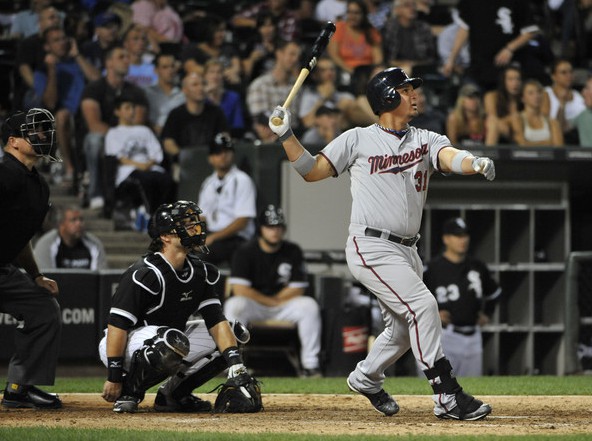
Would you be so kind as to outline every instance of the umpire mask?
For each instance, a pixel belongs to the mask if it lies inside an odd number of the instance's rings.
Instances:
[[[55,119],[51,112],[45,109],[39,108],[33,108],[25,112],[17,112],[12,115],[5,121],[3,131],[3,140],[5,144],[9,136],[21,137],[29,142],[38,156],[42,156],[47,158],[53,162],[62,162],[55,155],[56,151],[55,128]]]

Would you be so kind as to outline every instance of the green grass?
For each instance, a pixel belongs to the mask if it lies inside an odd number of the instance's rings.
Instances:
[[[588,376],[569,376],[565,377],[545,376],[506,376],[500,377],[460,378],[459,380],[464,389],[475,395],[592,395],[592,378]],[[309,393],[332,394],[349,393],[344,377],[313,379],[285,378],[280,377],[261,377],[263,393]],[[42,388],[51,392],[70,393],[74,392],[83,393],[97,393],[102,390],[104,378],[94,377],[57,377],[55,386]],[[386,378],[385,389],[394,395],[431,395],[431,389],[425,379],[413,377]],[[198,389],[197,393],[207,393],[225,380],[221,376],[210,381]]]
[[[0,428],[0,440],[5,441],[108,441],[112,440],[123,441],[183,441],[190,440],[227,441],[335,441],[339,440],[354,441],[392,441],[395,437],[397,440],[422,441],[427,439],[435,441],[490,441],[503,439],[503,441],[538,441],[557,440],[557,437],[540,435],[534,436],[507,436],[501,437],[486,435],[464,436],[433,436],[417,435],[399,436],[393,435],[383,436],[361,435],[349,436],[343,435],[335,436],[272,434],[223,434],[207,432],[188,432],[124,430],[111,430],[91,429],[87,430],[73,429],[54,429],[20,428],[6,429]],[[592,441],[592,435],[561,435],[561,441]]]
[[[371,434],[351,436],[306,435],[302,434],[295,435],[283,433],[235,434],[200,432],[201,426],[190,425],[179,429],[188,432],[98,429],[54,428],[0,428],[0,441],[111,441],[179,441],[191,440],[226,441],[331,441],[335,440],[358,441],[392,441],[393,439],[415,441],[545,441],[549,440],[566,441],[592,441],[592,434],[564,435],[548,435],[501,436],[476,434],[467,436],[423,435],[393,435],[384,436]],[[477,395],[592,395],[592,378],[588,376],[553,377],[549,376],[527,376],[509,377],[488,377],[459,379],[465,390]],[[334,394],[348,393],[344,378],[300,379],[294,378],[265,377],[260,379],[263,383],[263,393],[311,393]],[[54,386],[45,388],[49,391],[64,393],[100,393],[104,379],[97,377],[59,377]],[[425,379],[411,377],[398,377],[386,379],[385,388],[395,395],[428,395],[432,392]],[[224,377],[217,377],[196,390],[197,394],[209,392],[224,381]],[[0,412],[0,426],[2,425],[2,416]]]

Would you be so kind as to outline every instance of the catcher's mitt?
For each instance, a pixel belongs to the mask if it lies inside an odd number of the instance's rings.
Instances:
[[[260,382],[246,373],[244,373],[236,377],[228,379],[225,384],[220,385],[219,392],[214,405],[214,411],[217,413],[256,413],[263,409],[260,387]]]

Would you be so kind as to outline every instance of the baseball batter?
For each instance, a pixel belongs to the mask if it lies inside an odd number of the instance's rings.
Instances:
[[[465,174],[481,173],[490,181],[496,176],[492,159],[476,157],[466,151],[457,150],[445,136],[409,126],[409,121],[417,115],[417,95],[414,89],[422,84],[421,78],[411,78],[400,68],[392,67],[379,73],[368,82],[367,99],[380,122],[368,127],[348,130],[330,143],[314,158],[291,132],[289,111],[279,106],[275,109],[269,121],[270,128],[277,134],[292,165],[309,183],[348,172],[351,176],[352,211],[346,250],[348,265],[354,277],[366,286],[377,298],[383,314],[385,329],[377,338],[365,360],[361,361],[347,379],[350,389],[367,397],[378,411],[388,416],[396,414],[400,408],[396,402],[383,388],[385,370],[395,362],[410,348],[432,386],[435,414],[438,418],[462,420],[479,420],[491,412],[490,406],[464,392],[453,374],[451,365],[444,355],[441,344],[441,324],[436,300],[422,281],[422,265],[416,247],[430,176],[435,172]],[[271,120],[275,116],[283,117],[282,125],[275,126]]]

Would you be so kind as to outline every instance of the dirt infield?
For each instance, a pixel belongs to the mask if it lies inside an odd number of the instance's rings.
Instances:
[[[557,435],[569,433],[592,433],[592,396],[542,396],[518,397],[496,396],[482,397],[493,406],[494,412],[484,420],[475,422],[444,421],[436,419],[431,412],[431,399],[427,396],[402,396],[396,397],[402,409],[395,417],[384,417],[373,410],[366,399],[358,395],[322,395],[268,394],[264,395],[265,410],[259,414],[239,415],[201,414],[194,415],[157,413],[151,409],[155,394],[149,394],[137,414],[114,414],[109,403],[104,402],[97,394],[63,394],[64,409],[51,411],[2,409],[0,419],[0,427],[13,426],[79,428],[125,428],[143,430],[163,430],[197,432],[258,433],[305,433],[335,435],[341,434],[412,435],[433,435],[437,434],[456,435],[474,435],[477,429],[480,434],[515,435]],[[212,401],[214,395],[199,395]]]

